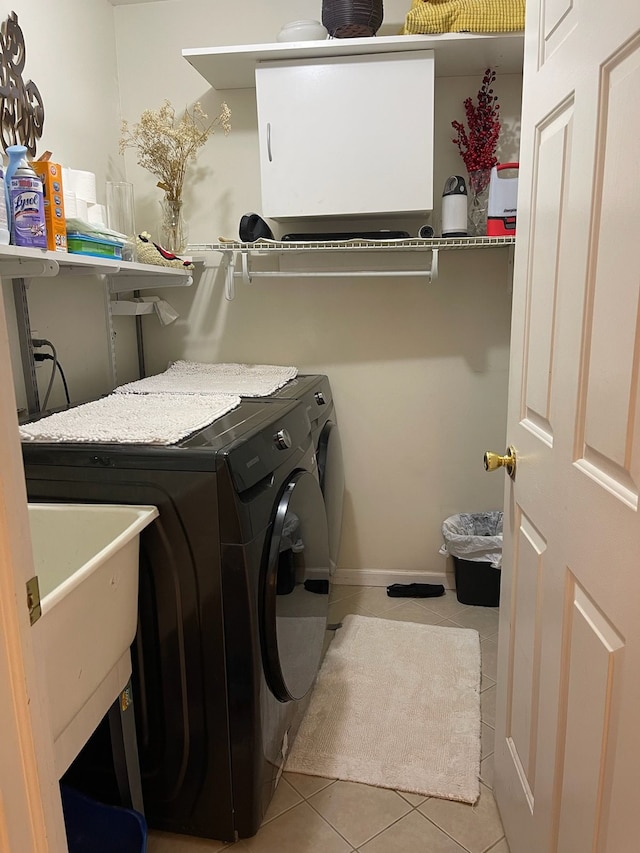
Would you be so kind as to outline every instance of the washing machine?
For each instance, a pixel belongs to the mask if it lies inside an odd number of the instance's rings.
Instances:
[[[337,566],[342,526],[343,506],[345,481],[342,448],[333,395],[328,376],[321,374],[300,374],[267,397],[261,398],[267,401],[271,400],[296,399],[304,403],[311,425],[311,430],[316,452],[320,485],[324,498],[327,517],[330,552],[330,566],[332,576]]]
[[[22,443],[28,499],[42,501],[77,501],[155,504],[160,515],[140,538],[139,630],[132,650],[134,703],[146,818],[151,828],[229,841],[253,835],[259,827],[278,780],[321,660],[328,604],[329,552],[326,513],[316,465],[316,447],[304,401],[283,399],[278,401],[245,400],[234,410],[188,438],[170,446]],[[97,756],[87,746],[72,769],[76,779],[98,779]]]

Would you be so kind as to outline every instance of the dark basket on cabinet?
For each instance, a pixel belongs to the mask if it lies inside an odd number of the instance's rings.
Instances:
[[[374,36],[381,25],[383,20],[383,0],[323,0],[322,9],[322,22],[332,37],[337,38],[353,38]]]

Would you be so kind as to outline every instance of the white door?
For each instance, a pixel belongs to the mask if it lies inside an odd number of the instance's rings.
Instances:
[[[27,611],[25,582],[33,573],[27,514],[27,503],[16,417],[15,400],[2,298],[0,292],[0,849],[1,853],[63,853],[67,850],[58,785],[54,770],[53,749],[46,706],[43,701],[44,677],[31,641],[29,617]]]
[[[637,828],[640,785],[640,161],[640,2],[623,0],[608,4],[591,0],[528,0],[511,370],[507,439],[519,453],[515,483],[507,479],[496,742],[496,794],[512,853],[635,853],[640,847]]]

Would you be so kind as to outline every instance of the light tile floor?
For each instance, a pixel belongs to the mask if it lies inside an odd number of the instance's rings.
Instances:
[[[452,591],[439,598],[423,599],[388,598],[385,587],[333,585],[329,616],[330,623],[338,623],[349,613],[437,625],[473,628],[480,633],[482,656],[482,680],[481,691],[482,731],[481,796],[475,806],[434,798],[428,798],[360,784],[287,773],[283,775],[260,830],[255,837],[232,844],[150,831],[148,853],[211,853],[232,848],[233,853],[510,853],[492,792],[498,619],[498,609],[461,605]]]

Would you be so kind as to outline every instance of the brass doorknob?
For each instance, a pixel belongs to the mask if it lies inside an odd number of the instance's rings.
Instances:
[[[484,457],[484,467],[486,471],[494,471],[501,467],[505,467],[509,476],[515,480],[516,466],[516,452],[514,447],[510,445],[507,449],[506,454],[502,456],[489,451],[485,452]]]

